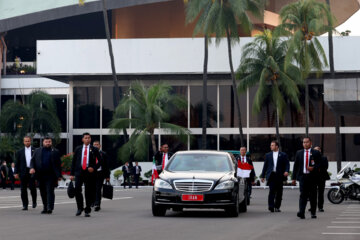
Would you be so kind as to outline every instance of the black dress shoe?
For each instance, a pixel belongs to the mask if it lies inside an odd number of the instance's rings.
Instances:
[[[36,208],[37,207],[37,203],[33,203],[32,206],[32,208]]]
[[[311,215],[312,220],[313,219],[316,219],[318,217],[315,215]]]
[[[271,212],[274,212],[274,208],[270,207],[267,209]]]
[[[275,208],[274,211],[276,212],[280,212],[282,211],[278,208]]]
[[[27,205],[26,207],[25,205],[22,209],[23,211],[27,211],[28,209]]]
[[[81,215],[83,210],[82,209],[78,209],[76,213],[76,216],[80,216]]]
[[[41,214],[47,214],[48,212],[47,208],[46,210],[45,208],[42,212],[41,210]]]
[[[52,214],[52,210],[48,210],[47,213],[48,214]]]
[[[85,213],[85,217],[90,217],[90,213]]]
[[[305,219],[305,215],[299,212],[297,213],[297,217],[299,217],[301,219]]]
[[[317,211],[322,212],[324,212],[324,210],[325,209],[321,208]]]
[[[100,210],[101,209],[100,206],[95,206],[94,212],[95,210],[96,212]]]

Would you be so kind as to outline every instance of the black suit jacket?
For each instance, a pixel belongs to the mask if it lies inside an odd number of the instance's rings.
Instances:
[[[22,178],[27,174],[27,167],[25,153],[25,147],[22,148],[16,152],[16,157],[15,170],[15,174],[19,174],[19,177]],[[33,156],[35,150],[31,145],[31,156]]]
[[[289,172],[290,165],[289,160],[287,154],[283,152],[279,152],[277,162],[276,170],[276,174],[279,176],[284,176],[282,175],[286,172]],[[265,155],[265,159],[264,164],[261,175],[260,174],[261,178],[266,178],[266,180],[269,180],[270,175],[273,171],[274,167],[273,152],[270,152]]]
[[[319,180],[325,181],[330,179],[330,177],[327,170],[328,170],[328,160],[326,156],[322,156],[321,159],[321,161],[319,165]]]
[[[49,172],[47,172],[47,175],[50,175],[54,177],[54,179],[57,179],[62,177],[61,170],[61,162],[60,155],[58,150],[54,148],[51,148],[50,169],[52,170]],[[34,151],[34,153],[32,157],[30,166],[35,169],[35,175],[38,179],[43,173],[42,172],[42,153],[43,147],[40,147]]]
[[[252,182],[256,181],[255,180],[255,176],[256,176],[254,168],[253,168],[250,173],[249,180]],[[246,157],[246,159],[247,163],[249,163],[252,167],[253,165],[253,164],[252,160],[248,157]],[[237,158],[237,161],[241,161],[241,156],[240,154]]]
[[[122,168],[123,174],[124,175],[122,176],[127,177],[131,175],[133,170],[132,169],[130,165],[128,166],[129,172],[126,171],[126,167],[124,164]]]
[[[14,173],[15,174],[11,167],[7,168],[9,169],[8,173],[8,177],[10,181],[14,181],[15,179]],[[15,170],[15,167],[14,168]]]
[[[294,166],[293,169],[292,180],[294,180],[301,181],[304,175],[303,171],[304,165],[304,149],[297,151],[295,158]],[[310,153],[310,157],[309,166],[313,160],[315,164],[312,164],[314,168],[309,174],[311,176],[317,178],[319,175],[319,168],[321,160],[321,155],[319,151],[312,149],[311,149]]]
[[[79,145],[74,151],[74,154],[72,162],[71,170],[70,172],[71,176],[79,176],[81,175],[82,167],[82,153],[83,145]],[[96,157],[97,159],[101,159],[101,157],[98,148],[94,147],[95,146],[90,145],[89,156],[89,160],[88,167],[90,167],[94,169],[95,172],[99,167],[101,165],[99,164],[101,161],[97,164],[96,163]]]
[[[159,167],[157,166],[160,166],[160,171],[162,167],[163,156],[163,152],[158,151],[155,155],[156,165],[158,169]],[[173,154],[174,153],[168,152],[168,157],[169,161],[170,159]]]
[[[105,178],[110,178],[110,172],[108,156],[105,151],[99,150],[99,153],[101,157],[99,161],[100,161],[101,170],[103,173]]]
[[[136,166],[133,166],[132,170],[133,168],[133,175],[136,175]],[[139,170],[139,174],[141,174],[142,169],[140,165],[138,165]]]

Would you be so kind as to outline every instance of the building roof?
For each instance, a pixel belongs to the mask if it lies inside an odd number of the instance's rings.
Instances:
[[[102,0],[86,0],[85,6],[79,6],[79,1],[77,0],[34,0],[0,0],[0,32],[5,32],[14,29],[34,24],[68,17],[90,13],[102,11]],[[140,5],[154,3],[172,1],[170,0],[106,0],[106,5],[107,9],[115,9]]]

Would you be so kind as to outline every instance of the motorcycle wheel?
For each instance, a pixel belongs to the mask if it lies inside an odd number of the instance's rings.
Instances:
[[[339,191],[338,189],[332,188],[334,189],[330,189],[327,196],[328,196],[328,199],[331,203],[336,204],[341,204],[339,203],[343,202],[344,198],[344,194],[341,190]]]

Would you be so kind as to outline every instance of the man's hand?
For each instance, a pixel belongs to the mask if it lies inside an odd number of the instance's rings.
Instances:
[[[35,173],[35,169],[33,168],[31,168],[29,172],[30,174],[34,174]]]
[[[292,185],[295,186],[296,186],[296,180],[292,180]]]
[[[75,177],[74,176],[70,176],[70,180],[73,181],[74,181]]]
[[[14,177],[16,179],[18,179],[18,174],[15,174]]]
[[[307,169],[309,170],[307,171],[311,171],[309,172],[313,171],[314,167],[310,167],[310,165]]]
[[[89,173],[95,172],[94,171],[94,169],[92,167],[88,167],[88,169]]]
[[[58,181],[64,180],[60,177],[59,176]]]
[[[264,183],[265,181],[265,179],[263,178],[261,178],[261,182]]]
[[[285,172],[284,175],[286,177],[288,177],[288,172]]]
[[[110,178],[106,178],[106,181],[110,181]]]

